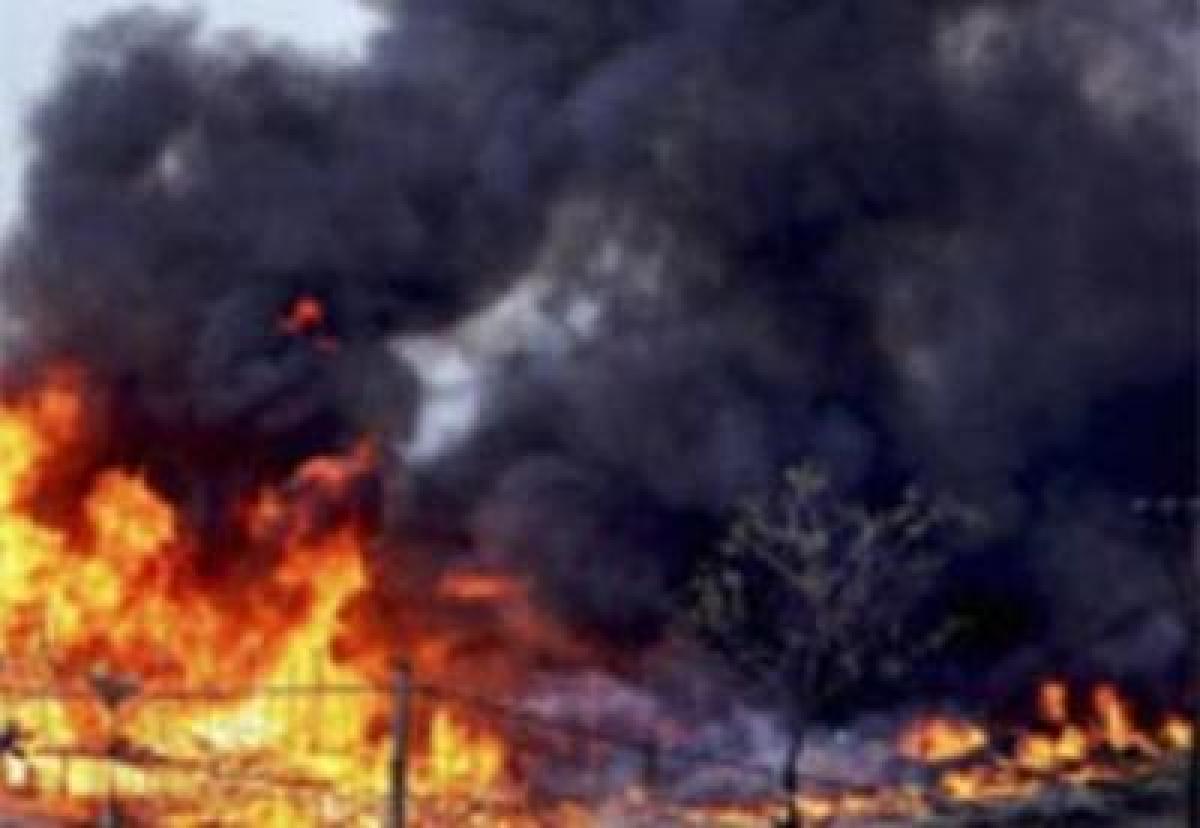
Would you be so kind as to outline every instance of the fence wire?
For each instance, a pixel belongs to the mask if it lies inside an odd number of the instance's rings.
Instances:
[[[717,812],[668,805],[649,795],[669,763],[651,742],[540,716],[470,693],[408,681],[398,688],[297,682],[263,687],[142,688],[134,678],[103,674],[65,682],[47,669],[28,669],[0,663],[0,818],[19,813],[52,815],[59,824],[177,826],[217,828],[383,828],[423,828],[566,828],[596,824],[640,826],[768,826],[770,820],[727,819]],[[384,712],[377,724],[377,745],[364,751],[359,715],[372,707]],[[737,768],[739,774],[766,773],[760,768]]]

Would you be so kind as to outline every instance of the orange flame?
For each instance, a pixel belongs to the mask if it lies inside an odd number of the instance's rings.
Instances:
[[[1038,694],[1038,710],[1043,721],[1048,724],[1058,726],[1065,725],[1069,720],[1069,694],[1066,686],[1063,682],[1056,680],[1045,681],[1040,687]]]
[[[1191,723],[1177,715],[1170,715],[1164,722],[1160,730],[1160,740],[1168,749],[1182,752],[1192,748],[1194,735]]]
[[[314,297],[306,295],[300,297],[294,301],[280,322],[280,327],[283,332],[290,335],[299,336],[311,334],[321,329],[325,323],[325,310],[323,304]]]
[[[231,584],[202,574],[203,537],[139,469],[107,467],[70,484],[71,509],[44,509],[56,497],[63,464],[74,464],[85,417],[80,377],[56,371],[42,388],[19,400],[0,404],[0,632],[3,688],[56,688],[61,693],[9,697],[0,713],[0,797],[13,796],[67,814],[117,788],[145,791],[171,810],[154,823],[176,828],[213,824],[197,791],[214,767],[241,781],[233,824],[270,828],[334,824],[366,828],[380,825],[377,807],[354,811],[345,798],[325,797],[319,809],[274,796],[272,785],[297,785],[316,792],[362,791],[361,801],[378,803],[388,788],[390,696],[372,692],[293,697],[285,691],[298,685],[376,686],[400,647],[420,671],[434,669],[448,648],[429,630],[400,641],[386,622],[354,623],[383,611],[371,603],[365,530],[352,510],[327,508],[351,499],[376,462],[374,447],[365,440],[343,456],[310,458],[286,481],[259,491],[237,515],[251,549],[221,550],[228,557],[251,553],[255,564]],[[1049,783],[1077,784],[1139,772],[1165,753],[1188,749],[1196,736],[1184,718],[1168,716],[1153,734],[1142,728],[1131,704],[1110,684],[1093,689],[1088,719],[1075,720],[1066,683],[1051,680],[1038,690],[1039,730],[1020,733],[1007,756],[988,727],[956,717],[924,717],[899,733],[895,751],[909,761],[938,767],[940,797],[972,801],[1030,796]],[[413,725],[424,742],[414,746],[410,788],[420,799],[462,802],[482,793],[520,800],[525,794],[510,748],[493,722],[441,705]],[[932,797],[911,787],[883,787],[878,791],[805,794],[796,805],[812,820],[925,813]],[[451,570],[432,586],[437,597],[478,608],[515,605],[512,623],[527,623],[525,584],[503,573]],[[418,823],[526,828],[549,823],[577,828],[606,823],[580,803],[562,804],[550,822],[520,811],[499,821],[464,811]],[[684,808],[681,824],[757,825],[773,810],[768,803]],[[324,320],[319,304],[294,308],[294,333],[310,332]],[[167,709],[159,701],[182,689],[197,695]],[[624,804],[643,805],[653,791],[629,790]],[[4,750],[19,739],[28,750]]]
[[[318,349],[327,353],[335,351],[339,345],[337,339],[327,333],[328,321],[325,305],[316,297],[309,295],[303,295],[294,300],[279,320],[278,327],[279,331],[287,336],[310,338]]]
[[[433,715],[430,731],[429,749],[423,775],[423,785],[438,791],[464,790],[471,791],[485,790],[496,785],[501,777],[505,760],[504,746],[497,738],[477,728],[473,728],[455,718],[452,713],[444,709],[437,709]]]
[[[898,745],[899,752],[909,759],[927,764],[939,764],[963,758],[979,751],[989,745],[990,739],[986,731],[980,725],[956,719],[933,718],[917,720],[901,734]]]

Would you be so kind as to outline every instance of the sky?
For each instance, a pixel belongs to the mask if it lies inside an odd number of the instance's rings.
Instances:
[[[22,139],[22,120],[29,106],[54,78],[62,38],[73,26],[84,24],[109,12],[139,4],[134,0],[56,0],[42,3],[19,0],[0,0],[0,227],[8,227],[18,206],[21,171],[26,157]],[[164,9],[198,10],[209,27],[248,27],[269,39],[281,39],[321,51],[352,54],[374,23],[371,13],[351,0],[193,0],[156,0],[148,5]]]

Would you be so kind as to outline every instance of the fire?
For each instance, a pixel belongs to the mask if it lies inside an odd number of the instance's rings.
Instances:
[[[1191,724],[1178,715],[1172,715],[1167,718],[1160,730],[1160,741],[1170,749],[1177,751],[1185,751],[1192,748],[1194,735]]]
[[[205,808],[221,802],[223,824],[275,828],[327,824],[377,828],[391,782],[393,699],[387,690],[388,671],[401,654],[422,675],[439,669],[448,646],[427,629],[401,640],[372,594],[367,521],[348,507],[376,464],[376,447],[364,440],[340,456],[311,457],[284,480],[263,487],[229,516],[240,529],[222,557],[253,562],[231,579],[204,571],[208,542],[142,469],[113,466],[79,472],[85,408],[79,376],[55,371],[40,390],[0,405],[0,711],[0,794],[65,815],[93,806],[113,790],[142,791],[158,810],[154,824],[180,828],[214,825]],[[1007,750],[993,728],[964,718],[924,716],[899,732],[894,750],[903,760],[936,769],[935,793],[904,785],[804,794],[796,806],[812,820],[926,813],[934,800],[971,801],[1031,796],[1046,786],[1125,777],[1194,742],[1189,722],[1175,715],[1148,731],[1114,685],[1095,687],[1086,714],[1074,711],[1066,683],[1050,680],[1038,690],[1038,726],[1018,733]],[[548,824],[585,828],[608,820],[580,802],[556,804],[550,824],[526,808],[529,792],[502,729],[484,713],[433,703],[408,722],[408,790],[422,809],[413,824],[527,827]],[[502,572],[450,570],[429,587],[433,597],[471,613],[491,605],[511,607],[508,623],[532,624],[525,583]],[[777,810],[767,802],[669,808],[676,825],[758,825]],[[325,313],[317,301],[301,299],[284,322],[286,332],[303,336],[322,329]],[[654,790],[631,788],[620,803],[633,809],[653,805]],[[482,798],[512,806],[495,819],[473,805]],[[340,690],[322,695],[295,691],[316,685]]]
[[[325,323],[325,310],[323,304],[314,297],[306,295],[300,297],[294,301],[280,322],[280,329],[285,333],[297,336],[312,334],[321,329]]]
[[[62,687],[56,698],[7,705],[8,726],[30,736],[30,753],[6,752],[2,769],[8,788],[58,788],[83,797],[102,794],[116,773],[144,783],[149,772],[136,762],[114,765],[111,754],[169,749],[173,761],[196,764],[211,753],[270,754],[256,759],[281,772],[332,782],[342,778],[383,777],[387,746],[375,734],[375,720],[386,712],[377,696],[322,698],[320,711],[284,705],[251,689],[317,679],[331,683],[364,683],[365,675],[342,648],[344,608],[368,587],[362,531],[351,521],[322,530],[305,512],[308,497],[339,498],[354,477],[368,473],[371,453],[361,446],[345,458],[316,458],[297,471],[295,487],[313,494],[290,497],[279,491],[265,491],[248,515],[247,535],[259,538],[269,518],[279,545],[276,564],[233,591],[205,580],[196,572],[200,541],[171,505],[137,470],[107,468],[93,475],[73,518],[44,517],[37,507],[63,456],[79,437],[79,392],[57,382],[23,400],[0,407],[0,633],[5,643],[5,679],[11,683]],[[317,715],[338,723],[344,743],[323,755],[289,746],[288,739],[308,718]],[[218,687],[244,683],[240,691],[192,706],[180,705],[169,718],[142,697],[183,688]],[[121,743],[112,741],[119,720]],[[49,758],[73,754],[69,762]]]
[[[1045,682],[1040,686],[1038,694],[1038,711],[1043,721],[1050,725],[1061,726],[1069,722],[1069,694],[1066,684],[1057,680],[1050,680]]]
[[[338,340],[328,333],[328,316],[325,305],[316,297],[309,295],[302,295],[293,301],[278,321],[278,330],[285,335],[309,339],[319,351],[330,353],[337,350]]]
[[[1041,683],[1036,695],[1039,724],[1034,728],[1015,732],[1010,752],[1003,750],[999,732],[964,719],[929,717],[919,719],[901,731],[896,744],[898,754],[915,763],[943,768],[937,785],[942,796],[954,802],[980,802],[1029,798],[1052,785],[1082,785],[1100,781],[1118,781],[1150,770],[1152,761],[1167,752],[1188,750],[1194,736],[1188,721],[1177,715],[1168,716],[1154,734],[1141,728],[1130,703],[1112,684],[1100,684],[1090,692],[1091,710],[1077,718],[1073,715],[1070,689],[1064,681],[1051,680]]]
[[[157,824],[187,828],[205,824],[204,800],[190,793],[218,783],[238,825],[290,828],[338,813],[343,825],[378,825],[378,806],[389,788],[391,695],[377,690],[401,643],[347,623],[348,615],[370,605],[366,529],[351,507],[359,484],[374,472],[375,448],[364,440],[340,456],[314,457],[300,464],[287,480],[261,490],[233,515],[251,548],[228,550],[260,561],[232,583],[202,572],[203,538],[139,469],[108,467],[91,472],[64,512],[58,490],[60,471],[82,441],[82,388],[56,380],[25,398],[0,405],[0,635],[4,642],[0,728],[0,790],[24,793],[59,808],[104,798],[111,789],[148,791],[163,803]],[[415,744],[409,789],[427,798],[461,798],[468,791],[509,788],[507,746],[486,724],[444,706],[412,724],[422,743]],[[448,575],[439,591],[459,600],[492,602],[517,595],[501,576]],[[303,304],[296,309],[297,332],[322,322],[318,306]],[[445,649],[432,640],[411,642],[405,657],[426,668],[421,654]],[[277,792],[291,788],[321,796],[301,806]],[[355,691],[293,694],[291,689],[318,686]],[[335,792],[355,790],[360,814]]]
[[[955,719],[931,718],[918,720],[901,734],[898,747],[901,754],[909,759],[929,764],[938,764],[968,756],[986,747],[989,741],[987,732],[977,724]]]
[[[951,796],[967,799],[1025,797],[1051,783],[1083,784],[1101,780],[1116,780],[1148,770],[1149,762],[1165,752],[1186,750],[1192,737],[1190,725],[1178,716],[1168,717],[1155,736],[1139,727],[1130,704],[1112,684],[1100,684],[1091,692],[1091,715],[1084,721],[1072,721],[1070,714],[1070,695],[1065,683],[1050,680],[1039,688],[1039,714],[1048,729],[1019,733],[1011,759],[994,765],[952,771],[943,778],[943,786]]]
[[[1018,766],[1027,770],[1048,772],[1084,761],[1090,750],[1088,739],[1080,728],[1067,724],[1060,732],[1050,735],[1035,733],[1023,735],[1018,742],[1016,750],[1016,762]]]
[[[1037,780],[1026,778],[1010,773],[1003,767],[981,766],[947,772],[940,780],[940,785],[944,794],[953,800],[971,802],[994,800],[1026,798],[1036,793],[1041,787]]]
[[[508,600],[523,597],[525,593],[523,585],[518,581],[506,575],[489,574],[470,572],[450,572],[444,577],[438,586],[438,594],[448,599],[469,602],[492,602]]]
[[[1138,730],[1127,703],[1120,695],[1116,688],[1110,684],[1102,684],[1095,688],[1093,695],[1093,705],[1099,720],[1098,739],[1115,751],[1136,751],[1151,756],[1158,753],[1158,748],[1148,735]]]
[[[496,737],[478,728],[474,729],[467,724],[457,720],[448,710],[440,709],[433,714],[427,759],[425,764],[423,784],[436,791],[459,790],[475,791],[492,788],[501,780],[505,758],[504,746]]]

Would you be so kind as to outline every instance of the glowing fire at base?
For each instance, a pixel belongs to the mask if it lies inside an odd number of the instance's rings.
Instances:
[[[971,801],[1027,797],[1053,783],[1084,784],[1101,781],[1117,781],[1152,770],[1166,754],[1189,749],[1193,736],[1190,726],[1176,715],[1165,719],[1155,735],[1138,728],[1130,706],[1112,685],[1102,684],[1093,690],[1090,714],[1082,721],[1073,721],[1069,714],[1069,691],[1064,683],[1054,681],[1043,683],[1039,693],[1039,711],[1043,729],[1017,733],[1011,754],[945,771],[940,783],[944,794],[953,799]],[[978,725],[950,720],[932,720],[917,725],[903,737],[900,750],[913,759],[940,764],[978,757],[994,747],[994,737]]]
[[[391,698],[385,693],[289,694],[298,685],[383,687],[396,647],[404,648],[420,670],[424,642],[393,642],[348,623],[347,616],[368,591],[365,530],[353,515],[330,521],[321,514],[372,468],[371,448],[363,444],[344,457],[310,459],[283,485],[265,488],[241,512],[245,548],[221,550],[230,557],[251,556],[257,564],[229,582],[203,572],[203,542],[169,502],[135,469],[105,468],[88,474],[81,488],[73,461],[86,439],[78,378],[60,371],[34,394],[0,407],[0,636],[4,643],[0,690],[0,785],[8,798],[51,807],[60,815],[85,814],[116,790],[155,809],[154,824],[184,828],[219,825],[289,828],[308,825],[378,826],[389,783]],[[1117,778],[1144,771],[1170,752],[1185,750],[1195,736],[1184,719],[1169,716],[1154,733],[1140,729],[1130,707],[1111,685],[1095,688],[1087,716],[1073,720],[1066,685],[1050,682],[1040,692],[1042,728],[1019,735],[1011,752],[999,751],[996,735],[979,723],[949,718],[920,719],[898,736],[897,753],[914,763],[941,769],[934,793],[911,787],[805,796],[800,807],[811,818],[925,813],[938,800],[974,800],[1029,796],[1047,784]],[[414,825],[585,826],[599,823],[595,810],[580,803],[555,803],[550,818],[523,813],[526,794],[499,731],[445,706],[435,706],[414,722],[408,791],[418,806]],[[670,807],[675,825],[760,825],[779,803]],[[444,595],[463,601],[517,601],[523,590],[502,576],[469,575],[443,582]],[[320,307],[300,304],[289,321],[300,334],[322,324]],[[473,808],[480,797],[508,804],[503,818]],[[631,807],[644,803],[654,792],[633,789],[623,797]],[[218,801],[222,812],[216,822],[208,811]]]

